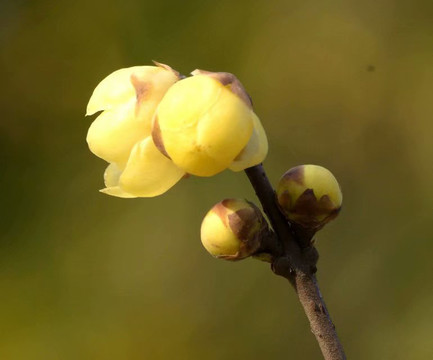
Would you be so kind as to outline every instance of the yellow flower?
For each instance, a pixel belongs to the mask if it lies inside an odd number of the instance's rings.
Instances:
[[[184,176],[185,172],[176,166],[158,151],[154,145],[151,136],[151,124],[156,108],[169,87],[179,80],[179,74],[167,66],[159,64],[159,66],[139,66],[117,70],[104,79],[94,90],[87,107],[87,115],[91,115],[99,111],[104,110],[90,126],[87,136],[87,140],[90,150],[96,155],[110,163],[105,172],[104,177],[106,188],[101,191],[107,194],[122,197],[135,197],[140,196],[149,197],[159,195],[165,192]]]
[[[260,121],[253,111],[251,101],[238,79],[234,75],[227,73],[213,73],[195,70],[193,76],[179,81],[169,89],[159,105],[153,126],[153,136],[155,144],[164,153],[178,166],[190,174],[201,176],[212,176],[228,168],[234,171],[240,171],[244,169],[261,163],[266,156],[268,148],[267,138]]]
[[[158,66],[142,66],[123,69],[116,71],[104,79],[95,89],[87,107],[87,115],[91,115],[99,111],[103,111],[91,125],[88,132],[87,139],[90,150],[95,154],[110,163],[105,172],[104,177],[106,188],[101,191],[107,194],[120,197],[150,197],[159,195],[165,192],[175,184],[187,173],[200,176],[211,176],[228,168],[239,171],[262,162],[267,152],[267,139],[261,123],[252,110],[251,101],[240,83],[233,75],[226,73],[210,73],[195,71],[193,77],[181,80],[178,73],[166,65],[156,64]]]

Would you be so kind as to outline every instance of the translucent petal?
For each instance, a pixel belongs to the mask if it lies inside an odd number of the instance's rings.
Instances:
[[[89,103],[91,105],[98,104],[97,110],[106,109],[93,123],[89,130],[87,139],[91,150],[98,156],[109,162],[115,162],[121,164],[125,164],[134,145],[145,137],[150,134],[152,118],[159,103],[169,87],[178,80],[177,73],[166,68],[150,66],[143,66],[119,70],[109,76],[98,85]]]
[[[179,168],[169,159],[160,153],[154,144],[150,136],[135,145],[132,151],[125,169],[120,177],[120,187],[126,192],[141,197],[151,197],[159,195],[165,192],[178,182],[186,173]]]
[[[121,189],[119,186],[113,186],[115,187],[110,187],[102,189],[99,191],[101,192],[108,195],[123,198],[136,198],[137,196],[130,194]]]
[[[151,123],[157,107],[169,88],[176,82],[179,80],[179,74],[173,70],[169,70],[166,68],[158,67],[150,73],[149,71],[136,71],[131,76],[131,81],[135,89],[137,102],[137,109],[136,116],[141,117],[146,117],[148,122],[149,131],[150,133]]]
[[[121,175],[123,171],[117,164],[113,163],[112,163],[110,164],[109,164],[104,173],[104,183],[106,187],[111,187],[116,186],[119,184],[119,180]]]
[[[112,109],[134,98],[139,99],[143,94],[146,101],[150,99],[152,103],[156,102],[158,103],[168,88],[178,80],[178,73],[168,68],[157,66],[137,66],[128,68],[121,69],[114,72],[101,81],[95,89],[88,103],[86,115],[91,115],[99,111]],[[149,105],[154,112],[154,107]]]
[[[130,99],[135,98],[135,90],[130,80],[131,74],[144,68],[155,68],[152,66],[134,66],[136,67],[125,68],[115,71],[101,81],[94,90],[87,106],[87,110],[86,115],[91,115],[99,111],[111,109],[118,105],[129,101]]]
[[[254,114],[253,118],[254,124],[254,128],[253,133],[247,145],[236,158],[230,166],[229,168],[234,171],[241,171],[249,167],[251,167],[261,163],[265,158],[267,154],[268,150],[268,143],[266,134],[264,129],[258,117]]]
[[[135,116],[135,99],[131,99],[128,103],[118,106],[111,110],[106,110],[96,118],[89,128],[87,136],[87,141],[90,149],[94,154],[110,163],[112,162],[120,164],[125,164],[129,157],[130,152],[134,145],[148,135],[150,131],[148,123],[148,119]]]
[[[123,171],[117,164],[113,163],[109,164],[104,173],[104,181],[106,188],[100,190],[100,192],[104,193],[108,195],[124,198],[135,198],[136,196],[128,193],[123,190],[118,186],[120,177]]]

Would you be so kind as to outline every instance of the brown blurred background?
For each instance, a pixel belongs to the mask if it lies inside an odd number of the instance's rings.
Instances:
[[[198,68],[236,73],[250,93],[271,142],[265,166],[274,185],[282,173],[293,166],[310,162],[328,167],[340,181],[345,196],[341,216],[318,235],[319,277],[324,295],[350,359],[433,359],[433,304],[433,221],[433,4],[432,0],[325,1],[285,0],[268,1],[224,0],[216,1],[78,0],[74,1],[6,0],[0,1],[1,153],[0,282],[0,360],[264,359],[320,359],[320,353],[296,297],[286,281],[273,275],[267,264],[252,260],[233,263],[215,260],[200,245],[199,230],[202,217],[214,203],[226,197],[243,197],[257,201],[245,175],[228,171],[211,178],[190,178],[158,198],[125,200],[99,194],[105,163],[90,153],[84,140],[91,118],[84,118],[85,107],[94,87],[104,76],[121,67],[149,64],[153,58],[186,73]]]

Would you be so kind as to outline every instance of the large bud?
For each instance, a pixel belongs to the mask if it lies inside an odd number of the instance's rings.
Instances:
[[[240,260],[256,253],[260,246],[263,238],[269,231],[267,223],[259,209],[253,204],[247,201],[239,199],[225,199],[215,205],[206,215],[201,226],[201,240],[203,245],[210,254],[218,258],[223,258],[229,260]]]
[[[259,119],[252,109],[251,100],[240,82],[233,74],[225,73],[212,73],[204,71],[196,70],[192,76],[179,81],[169,89],[160,103],[153,121],[152,134],[154,142],[160,151],[173,161],[176,165],[187,173],[198,176],[212,176],[228,168],[234,171],[239,171],[258,164],[265,158],[268,148],[267,138]]]
[[[277,190],[278,203],[282,211],[288,219],[306,229],[317,231],[337,216],[341,208],[342,202],[342,193],[339,185],[336,179],[330,171],[323,167],[315,165],[301,165],[288,170],[281,178],[278,185]]]

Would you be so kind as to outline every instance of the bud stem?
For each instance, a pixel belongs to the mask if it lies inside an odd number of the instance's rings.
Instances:
[[[310,323],[311,329],[319,345],[325,360],[345,360],[346,358],[343,348],[338,338],[336,331],[320,291],[315,275],[318,256],[317,251],[313,245],[305,247],[304,235],[294,232],[290,223],[281,212],[277,204],[275,192],[271,185],[261,164],[244,170],[247,175],[278,238],[280,245],[272,256],[274,260],[272,264],[272,268],[275,274],[285,277],[293,286]]]

